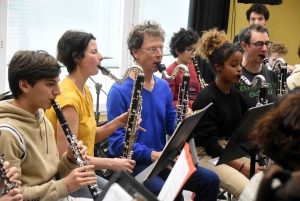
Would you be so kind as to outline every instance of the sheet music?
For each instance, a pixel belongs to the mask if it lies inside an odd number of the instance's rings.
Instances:
[[[121,201],[132,201],[135,199],[125,191],[119,184],[115,183],[113,183],[108,190],[103,200],[104,201],[123,200]]]
[[[196,171],[196,168],[193,163],[192,157],[190,151],[189,144],[185,142],[184,148],[183,148],[181,153],[173,168],[164,185],[159,195],[158,194],[158,199],[162,201],[167,201],[174,200],[177,195],[179,191],[192,174],[192,173]]]

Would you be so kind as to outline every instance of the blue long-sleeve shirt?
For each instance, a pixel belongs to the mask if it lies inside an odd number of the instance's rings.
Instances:
[[[153,75],[154,76],[155,84],[153,90],[149,91],[145,89],[142,90],[142,110],[141,115],[142,121],[140,126],[146,129],[146,132],[138,131],[138,137],[133,149],[133,155],[132,159],[139,163],[151,164],[151,151],[162,151],[166,143],[166,134],[172,135],[174,131],[176,118],[176,112],[173,105],[172,97],[172,93],[167,82]],[[121,85],[114,83],[109,92],[107,100],[107,114],[108,122],[127,111],[130,107],[132,93],[134,81],[129,76]],[[124,141],[125,131],[124,127],[115,131],[109,138],[109,153],[114,157],[118,157],[122,155],[124,148]]]

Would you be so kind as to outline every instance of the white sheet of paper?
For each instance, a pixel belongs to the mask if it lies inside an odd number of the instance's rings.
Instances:
[[[209,160],[210,163],[216,166],[217,163],[219,159],[219,157],[215,157],[217,158],[213,158]]]
[[[182,151],[172,170],[167,179],[163,187],[158,196],[159,201],[167,201],[174,200],[183,183],[188,175],[190,170],[189,167],[188,162],[186,158],[186,153],[184,149],[182,149]]]
[[[134,200],[132,196],[127,193],[119,184],[115,183],[113,183],[110,187],[105,196],[103,200],[104,201],[123,200],[121,201],[130,201]]]

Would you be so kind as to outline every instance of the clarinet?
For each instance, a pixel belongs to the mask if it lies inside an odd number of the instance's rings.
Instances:
[[[124,143],[124,150],[121,158],[123,158],[132,159],[133,153],[133,147],[135,142],[136,142],[138,135],[137,131],[138,127],[138,122],[141,114],[142,106],[142,91],[143,87],[144,79],[145,78],[143,73],[139,73],[136,77],[133,88],[130,106],[130,115],[129,113],[126,129]]]
[[[174,80],[179,72],[179,70],[183,71],[183,79],[182,83],[179,84],[178,105],[177,106],[177,120],[175,125],[177,128],[177,126],[185,117],[186,112],[187,112],[189,100],[188,99],[189,84],[190,80],[190,76],[189,71],[187,66],[182,64],[177,65],[171,75],[168,75],[165,65],[160,63],[157,63],[157,66],[160,73],[168,80]]]
[[[252,82],[250,82],[243,74],[240,79],[240,83],[244,84],[250,87],[255,86],[260,78],[261,82],[261,86],[258,92],[258,103],[263,105],[268,103],[268,101],[266,97],[267,93],[267,88],[266,79],[261,75],[257,75],[254,77]]]
[[[9,179],[6,175],[5,169],[3,168],[4,158],[3,159],[4,154],[3,153],[0,157],[0,177],[4,186],[4,192],[3,190],[2,196],[10,192],[13,188],[17,188],[18,186],[18,185],[14,183],[9,181]]]
[[[199,81],[201,88],[201,89],[205,88],[206,83],[205,82],[201,75],[200,69],[198,65],[198,60],[197,62],[196,58],[192,58],[193,63],[195,67],[196,72],[198,76]]]
[[[70,148],[73,151],[76,162],[79,166],[80,167],[88,165],[88,162],[84,160],[82,156],[78,147],[77,146],[77,142],[78,142],[75,136],[76,135],[73,135],[65,118],[62,111],[61,110],[59,105],[56,101],[52,100],[52,104],[55,111],[58,119],[61,125]],[[101,192],[101,191],[96,183],[92,185],[88,185],[88,188],[94,200],[96,200],[96,199]]]

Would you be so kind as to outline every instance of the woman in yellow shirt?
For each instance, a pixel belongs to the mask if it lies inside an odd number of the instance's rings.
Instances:
[[[91,34],[83,32],[69,30],[63,34],[58,43],[57,48],[57,60],[64,64],[67,68],[69,75],[60,82],[61,95],[57,96],[56,100],[60,105],[61,108],[73,134],[88,147],[89,163],[95,166],[95,169],[110,169],[116,172],[124,170],[131,174],[136,161],[127,159],[111,158],[98,158],[94,157],[94,144],[99,142],[106,138],[117,129],[126,126],[128,117],[128,113],[124,113],[107,124],[101,127],[97,127],[94,114],[92,97],[88,87],[85,83],[90,76],[97,74],[99,70],[98,67],[103,57],[98,51],[97,47],[96,38]],[[50,110],[46,111],[46,115],[53,125],[56,135],[57,144],[60,156],[67,150],[68,145],[64,133],[52,107]],[[79,197],[91,197],[86,187],[86,193],[78,192]],[[106,183],[106,179],[98,180],[98,185],[101,189]],[[75,193],[71,195],[75,197],[78,197]]]

